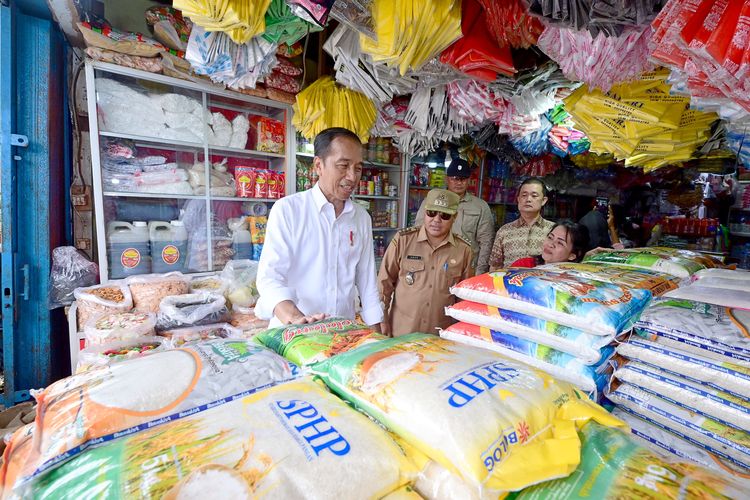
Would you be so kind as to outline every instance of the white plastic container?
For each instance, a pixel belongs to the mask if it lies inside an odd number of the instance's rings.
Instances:
[[[123,278],[134,275],[151,273],[151,259],[149,235],[147,223],[142,221],[135,221],[131,224],[123,221],[110,221],[107,226],[107,251],[110,271],[109,276],[114,279]]]
[[[252,241],[247,220],[244,218],[230,219],[228,221],[228,226],[232,232],[232,245],[235,253],[233,259],[235,260],[248,259],[252,259],[253,251]]]
[[[173,271],[180,271],[184,270],[187,254],[188,234],[183,222],[178,220],[169,222],[159,221],[153,221],[149,223],[148,228],[150,242],[152,265],[152,271],[155,273],[165,273]]]

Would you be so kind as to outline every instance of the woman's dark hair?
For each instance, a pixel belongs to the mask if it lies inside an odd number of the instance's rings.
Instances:
[[[589,241],[589,232],[586,226],[574,222],[568,219],[563,219],[559,221],[551,228],[550,233],[558,227],[564,227],[566,230],[566,238],[570,240],[572,244],[572,251],[576,257],[574,262],[580,262],[584,256],[588,249]]]
[[[331,144],[335,139],[341,137],[350,139],[361,145],[360,138],[355,133],[348,129],[340,127],[332,127],[322,131],[314,138],[314,154],[324,160],[328,156]]]

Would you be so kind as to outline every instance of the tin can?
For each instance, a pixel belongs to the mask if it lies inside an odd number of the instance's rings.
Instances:
[[[373,181],[368,181],[367,184],[367,195],[371,195],[370,196],[374,195],[375,191],[375,182]]]
[[[359,183],[358,195],[367,195],[368,188],[368,184],[366,180],[361,180]]]

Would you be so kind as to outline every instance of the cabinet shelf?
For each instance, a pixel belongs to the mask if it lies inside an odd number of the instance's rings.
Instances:
[[[400,169],[402,165],[398,164],[394,164],[378,162],[374,161],[364,160],[364,168],[368,168],[377,167],[391,169]],[[294,154],[299,157],[310,158],[314,158],[314,153],[301,152],[299,151]]]
[[[372,230],[374,232],[386,232],[397,231],[400,229],[398,228],[381,228],[373,227]]]
[[[734,236],[745,237],[749,237],[750,239],[750,232],[744,232],[730,231],[730,235]]]
[[[280,199],[236,197],[202,195],[163,194],[161,193],[137,193],[114,191],[106,191],[102,194],[107,197],[133,198],[154,199],[175,199],[202,200],[208,198],[212,201],[238,201],[243,202],[247,201],[254,202],[275,202]]]
[[[419,186],[409,186],[409,189],[412,190],[421,190],[428,191],[434,189],[438,189],[438,188]]]
[[[395,197],[378,195],[352,195],[352,198],[357,199],[366,199],[387,200],[399,200],[399,197]]]

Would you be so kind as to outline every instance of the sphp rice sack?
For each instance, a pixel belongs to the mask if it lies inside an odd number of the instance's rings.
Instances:
[[[658,424],[665,428],[690,437],[703,446],[720,454],[723,458],[727,458],[746,472],[750,472],[750,436],[748,432],[735,429],[670,403],[630,384],[623,384],[606,395],[612,402],[632,412],[636,416]]]
[[[745,486],[745,488],[750,487],[750,476],[744,475],[735,467],[698,445],[676,436],[660,427],[635,416],[623,409],[615,407],[612,414],[627,423],[636,442],[668,457],[673,461],[678,460],[688,462],[692,461],[715,472],[728,475]]]
[[[744,400],[670,374],[651,366],[636,362],[629,362],[615,371],[614,376],[620,380],[628,383],[677,405],[716,420],[739,430],[750,429],[750,403]]]
[[[336,356],[313,367],[333,390],[375,419],[430,458],[474,487],[478,494],[515,490],[549,479],[570,474],[579,462],[579,441],[574,424],[593,418],[608,425],[621,425],[605,411],[582,396],[571,385],[556,380],[546,374],[487,350],[471,347],[426,334],[411,334],[369,344]]]
[[[207,409],[161,426],[149,429],[86,452],[35,480],[32,485],[35,499],[76,499],[88,497],[94,492],[103,498],[226,499],[258,498],[279,499],[301,498],[312,499],[331,499],[380,498],[411,481],[416,472],[402,451],[384,430],[309,379],[304,379],[276,386],[214,408]]]
[[[270,329],[256,335],[255,340],[302,367],[325,360],[332,356],[371,342],[388,338],[377,333],[365,325],[358,322],[342,318],[329,318],[312,324],[283,326]]]
[[[38,402],[36,421],[35,448],[38,453],[32,457],[24,471],[26,479],[94,445],[169,421],[202,406],[220,404],[293,377],[294,366],[273,352],[249,341],[221,339],[187,345],[182,348],[163,352],[95,369],[60,380],[35,395]]]
[[[612,264],[622,267],[636,268],[665,273],[681,278],[687,278],[694,273],[709,266],[709,262],[694,259],[684,255],[680,255],[669,252],[660,252],[661,248],[648,249],[642,248],[629,249],[606,251],[590,255],[584,259],[584,263],[599,263]]]
[[[537,268],[567,272],[581,278],[600,281],[630,288],[644,289],[651,292],[653,297],[657,297],[671,290],[678,288],[679,280],[671,275],[643,269],[636,269],[598,263],[581,263],[563,262],[565,263],[545,264]]]
[[[566,272],[535,269],[511,269],[481,275],[465,280],[450,289],[451,293],[463,299],[522,313],[576,328],[597,335],[615,335],[631,327],[637,316],[652,298],[650,292],[578,277]]]
[[[606,363],[599,366],[588,366],[576,357],[540,344],[509,335],[466,323],[457,323],[440,332],[441,337],[458,342],[494,351],[508,357],[544,371],[559,379],[564,380],[587,392],[595,392],[604,388],[609,378],[605,373],[599,373],[599,368],[606,369]],[[605,358],[613,353],[614,348],[609,348],[604,352]]]
[[[743,365],[750,363],[750,335],[747,330],[750,323],[750,311],[735,309],[687,300],[661,298],[655,301],[644,312],[635,326],[636,332],[653,340],[658,340],[663,344],[721,361],[731,362]]]
[[[720,391],[727,392],[745,399],[750,398],[750,369],[734,364],[718,361],[653,342],[632,338],[628,342],[621,344],[617,347],[617,353],[629,359],[642,362],[662,369],[670,373],[683,376],[691,381],[702,383]]]
[[[574,355],[588,364],[596,363],[601,357],[600,348],[610,343],[614,336],[603,336],[586,333],[581,330],[531,316],[469,301],[462,301],[445,308],[445,314],[459,321],[482,327],[482,338],[491,342],[493,331],[506,332],[520,338],[526,339],[546,345],[563,352]]]
[[[516,498],[523,500],[558,500],[584,498],[611,499],[651,499],[655,500],[693,498],[742,498],[744,487],[731,479],[687,462],[669,461],[637,443],[626,433],[618,429],[607,428],[592,422],[585,425],[581,431],[583,446],[581,452],[581,464],[570,476],[534,486],[519,493]]]

